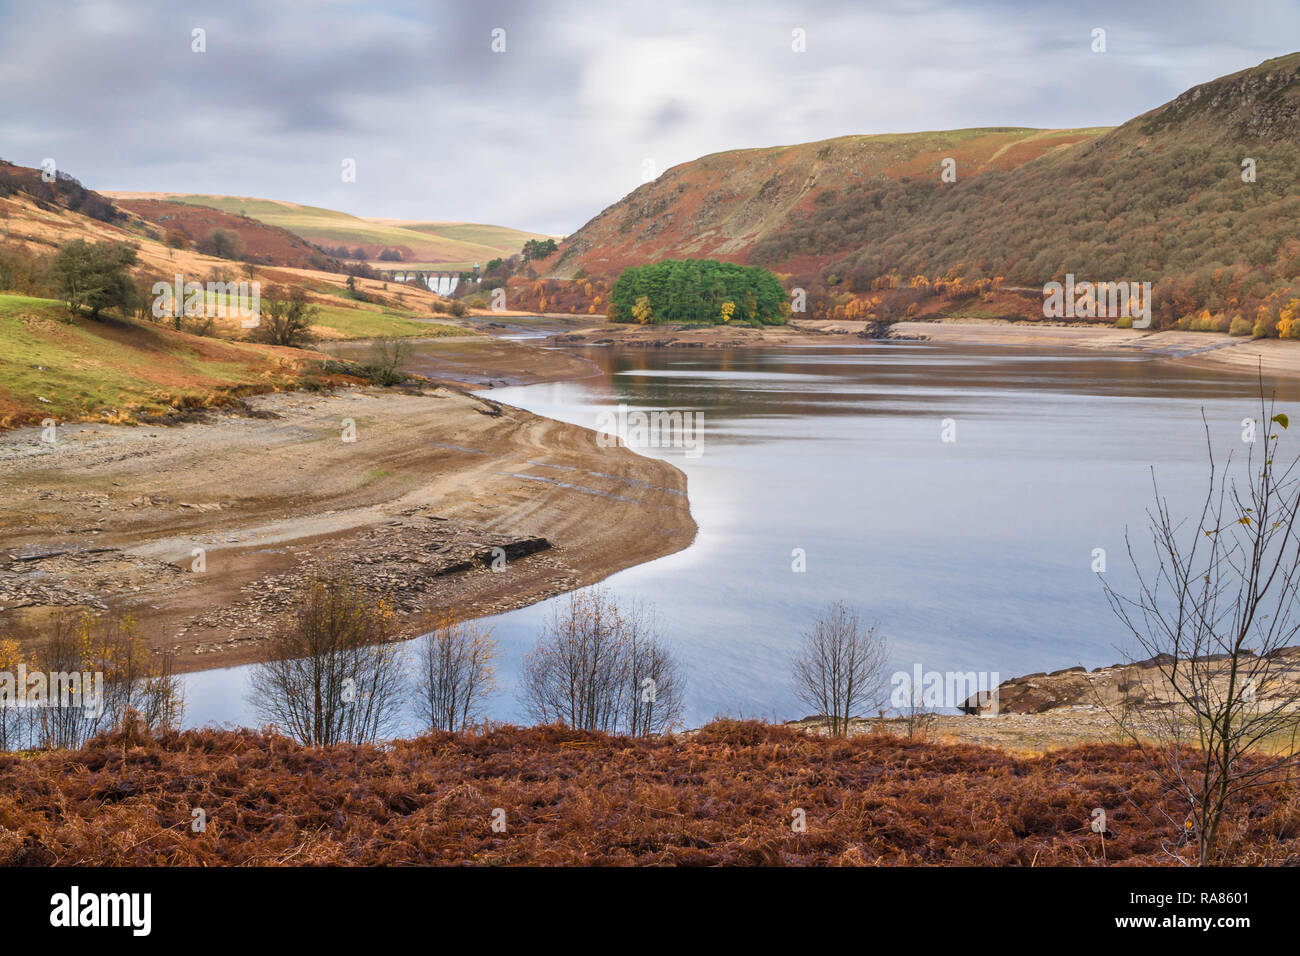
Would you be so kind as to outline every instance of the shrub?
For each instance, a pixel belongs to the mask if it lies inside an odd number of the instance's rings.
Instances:
[[[639,736],[668,731],[682,718],[684,679],[679,665],[654,633],[652,616],[638,606],[620,608],[607,591],[599,588],[569,595],[568,601],[556,609],[536,648],[525,658],[522,698],[530,715],[543,723],[560,722],[571,728]]]
[[[409,342],[401,338],[389,336],[375,339],[372,345],[371,361],[365,367],[368,377],[373,384],[384,386],[397,384],[405,380],[406,376],[400,371],[400,367],[410,354],[411,347]]]
[[[391,609],[385,600],[364,596],[346,576],[312,581],[298,599],[291,620],[275,632],[270,641],[270,659],[256,666],[250,679],[250,701],[257,713],[306,746],[324,746],[342,742],[371,743],[395,728],[403,681]]]
[[[260,297],[260,313],[258,323],[249,336],[252,341],[281,346],[299,346],[311,342],[310,328],[320,309],[309,303],[304,290],[297,287],[289,288],[280,284],[267,289]]]

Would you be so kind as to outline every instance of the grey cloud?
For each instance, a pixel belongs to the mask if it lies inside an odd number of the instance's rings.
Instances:
[[[1048,4],[1012,0],[782,3],[661,1],[654,3],[503,2],[221,3],[104,0],[5,6],[0,13],[0,156],[33,166],[49,155],[92,187],[265,195],[376,216],[489,221],[555,233],[569,232],[637,185],[644,157],[661,169],[715,151],[865,133],[992,125],[1045,126],[1110,125],[1149,109],[1191,85],[1290,51],[1278,39],[1298,35],[1300,10],[1280,0],[1229,8],[1209,0]],[[343,156],[358,160],[358,183],[342,184],[337,173]],[[1108,52],[1098,57],[1088,49],[1092,27],[1107,29]],[[207,29],[208,53],[190,53],[190,30]],[[507,53],[494,55],[489,46],[493,27],[506,29]],[[807,30],[807,53],[789,48],[793,28]]]

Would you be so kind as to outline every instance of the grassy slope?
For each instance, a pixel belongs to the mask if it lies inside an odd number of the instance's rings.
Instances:
[[[165,326],[106,317],[102,322],[83,317],[71,321],[62,303],[49,299],[0,294],[0,429],[54,417],[57,421],[126,419],[142,414],[164,414],[171,408],[218,404],[233,394],[293,387],[319,375],[310,352],[178,333]],[[469,334],[466,329],[434,322],[414,321],[402,312],[368,306],[324,305],[313,328],[319,339],[334,340],[392,336],[441,336]],[[231,318],[222,330],[233,334],[239,320]]]
[[[0,292],[0,429],[43,420],[121,420],[140,414],[167,414],[168,408],[221,403],[237,392],[292,387],[319,376],[318,356],[298,350],[266,347],[240,341],[248,335],[236,317],[216,318],[216,338],[177,334],[163,323],[138,323],[114,317],[97,323],[83,317],[71,322],[59,301]],[[371,301],[357,302],[346,287],[346,275],[299,268],[257,266],[253,277],[264,286],[283,284],[305,288],[320,311],[312,331],[322,341],[386,336],[438,336],[474,334],[470,329],[432,320],[438,297],[424,288],[374,280],[356,279],[356,287]],[[147,288],[157,279],[181,273],[186,280],[209,280],[217,270],[245,280],[238,264],[193,252],[168,249],[151,236],[129,228],[105,224],[63,208],[42,209],[20,193],[0,201],[8,230],[4,245],[43,257],[68,240],[129,242],[138,246],[140,263],[134,277]]]
[[[469,334],[466,329],[440,323],[413,320],[408,313],[386,308],[377,311],[363,307],[349,307],[345,305],[322,305],[313,328],[321,338],[367,338],[383,336],[436,336]]]
[[[192,194],[171,197],[178,201],[217,208],[227,212],[244,214],[268,224],[284,228],[310,241],[326,246],[342,244],[409,248],[420,264],[447,269],[467,268],[475,262],[484,263],[491,258],[516,254],[528,239],[545,237],[505,227],[483,224],[457,223],[373,221],[333,210],[278,201],[253,198]]]
[[[0,427],[10,427],[51,417],[60,422],[71,420],[125,420],[139,413],[164,413],[170,408],[215,404],[233,393],[290,387],[301,382],[310,356],[297,350],[271,348],[186,335],[159,327],[112,319],[97,322],[84,317],[70,321],[62,304],[52,300],[0,294]]]

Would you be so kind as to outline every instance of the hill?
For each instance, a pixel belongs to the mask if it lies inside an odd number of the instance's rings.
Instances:
[[[903,182],[939,177],[942,160],[954,158],[960,182],[988,172],[1014,170],[1025,163],[1098,136],[1099,130],[1039,130],[1002,128],[869,136],[850,136],[798,145],[738,150],[714,154],[672,168],[602,212],[563,242],[552,271],[556,277],[570,277],[580,268],[591,274],[603,274],[645,261],[671,257],[711,257],[744,263],[755,245],[783,234],[801,214],[815,211],[826,198],[883,180]]]
[[[224,231],[237,237],[228,250],[249,261],[272,265],[322,269],[337,267],[322,250],[286,229],[265,224],[259,220],[213,208],[163,200],[142,199],[130,200],[118,198],[113,201],[117,207],[160,227],[168,244],[175,244],[178,236],[184,248],[194,247],[213,252],[221,249],[213,234]]]
[[[1041,297],[999,293],[998,289],[1033,291],[1069,273],[1095,281],[1152,281],[1156,325],[1228,330],[1234,318],[1246,333],[1278,334],[1283,308],[1300,293],[1300,240],[1294,228],[1300,197],[1300,52],[1201,85],[1115,129],[1063,130],[986,129],[884,136],[853,136],[802,145],[719,153],[675,167],[611,206],[565,240],[554,257],[533,266],[540,278],[610,277],[626,266],[669,257],[709,257],[769,267],[808,292],[810,318],[883,318],[948,313],[955,307],[977,316],[1041,316]],[[955,181],[943,181],[944,159],[954,160]]]
[[[0,294],[0,430],[51,418],[59,422],[96,420],[129,423],[140,417],[177,415],[188,409],[226,404],[245,394],[325,382],[320,357],[297,349],[273,348],[191,335],[154,325],[114,319],[69,318],[61,302],[47,299]]]
[[[323,373],[320,353],[252,344],[238,317],[230,315],[184,322],[181,330],[153,315],[155,282],[172,285],[178,273],[188,282],[245,281],[300,288],[317,311],[309,332],[315,341],[396,336],[464,335],[472,330],[434,320],[450,304],[424,287],[338,272],[338,263],[283,229],[202,207],[150,202],[118,204],[64,174],[47,184],[38,171],[0,161],[0,430],[53,417],[58,421],[121,421],[177,415],[196,407],[231,403],[242,394],[321,384],[334,378]],[[48,268],[59,247],[73,240],[130,245],[137,250],[128,304],[95,319],[69,315]],[[199,238],[221,229],[235,234],[239,247],[217,256],[167,235],[182,230]]]
[[[494,225],[454,222],[425,222],[390,219],[368,219],[333,210],[282,201],[244,197],[192,194],[108,192],[107,196],[124,205],[144,200],[209,207],[234,215],[249,217],[271,226],[282,228],[340,258],[362,259],[388,268],[409,265],[432,269],[459,270],[518,253],[527,239],[546,238],[537,234]],[[401,254],[401,261],[381,261],[379,257],[387,249]],[[359,248],[364,252],[363,258],[352,255]]]
[[[154,736],[135,728],[94,739],[80,750],[0,756],[0,865],[583,865],[1175,865],[1182,810],[1161,798],[1159,785],[1136,746],[1086,745],[1028,758],[968,745],[944,745],[873,733],[837,740],[754,722],[719,721],[688,735],[660,738],[616,738],[553,727],[503,728],[480,734],[439,733],[379,746],[304,747],[274,734],[210,729]],[[1250,790],[1223,841],[1229,861],[1247,865],[1295,860],[1297,807],[1294,783],[1278,781]],[[1095,807],[1108,808],[1107,833],[1098,835],[1090,826]],[[205,832],[191,832],[192,808],[205,810]],[[804,832],[791,826],[803,810]]]

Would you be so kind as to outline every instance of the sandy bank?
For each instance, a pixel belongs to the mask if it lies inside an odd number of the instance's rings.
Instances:
[[[898,323],[891,327],[890,338],[926,340],[940,344],[1142,351],[1160,359],[1199,367],[1254,374],[1262,364],[1265,375],[1300,378],[1300,342],[1234,337],[1221,333],[1134,330],[1095,325],[1058,325],[1000,320],[967,319]],[[551,336],[547,344],[578,346],[587,345],[658,348],[684,348],[779,347],[797,345],[860,345],[869,322],[797,320],[788,325],[755,329],[745,327],[652,325],[642,326],[606,322],[589,324]]]
[[[594,433],[447,388],[407,394],[393,390],[349,389],[330,395],[279,393],[250,400],[255,417],[213,412],[204,422],[171,427],[61,426],[55,449],[41,442],[37,428],[0,435],[0,631],[28,636],[62,606],[104,607],[131,611],[154,646],[174,648],[184,671],[231,665],[258,658],[258,644],[307,575],[350,567],[367,587],[394,595],[401,620],[413,631],[426,613],[448,607],[474,617],[524,605],[686,547],[695,537],[683,473],[667,463],[596,445]],[[494,547],[512,555],[500,572],[483,564]],[[346,421],[355,424],[355,441],[345,441]],[[202,549],[203,570],[195,570],[195,549]]]
[[[475,388],[579,380],[599,373],[599,369],[584,358],[554,349],[541,349],[500,336],[515,329],[501,323],[489,323],[475,328],[492,334],[409,339],[407,343],[410,351],[402,366],[404,371],[424,376],[440,383],[457,383]],[[330,355],[365,362],[373,349],[369,342],[331,344],[327,349]]]
[[[1225,333],[1170,331],[1155,332],[1099,326],[1057,326],[989,320],[985,321],[970,320],[941,322],[902,322],[893,327],[893,334],[900,337],[924,337],[930,341],[949,344],[1083,348],[1094,350],[1138,350],[1166,360],[1193,366],[1254,374],[1262,366],[1264,374],[1282,377],[1300,377],[1300,342],[1230,336]],[[849,323],[834,323],[835,328]]]

